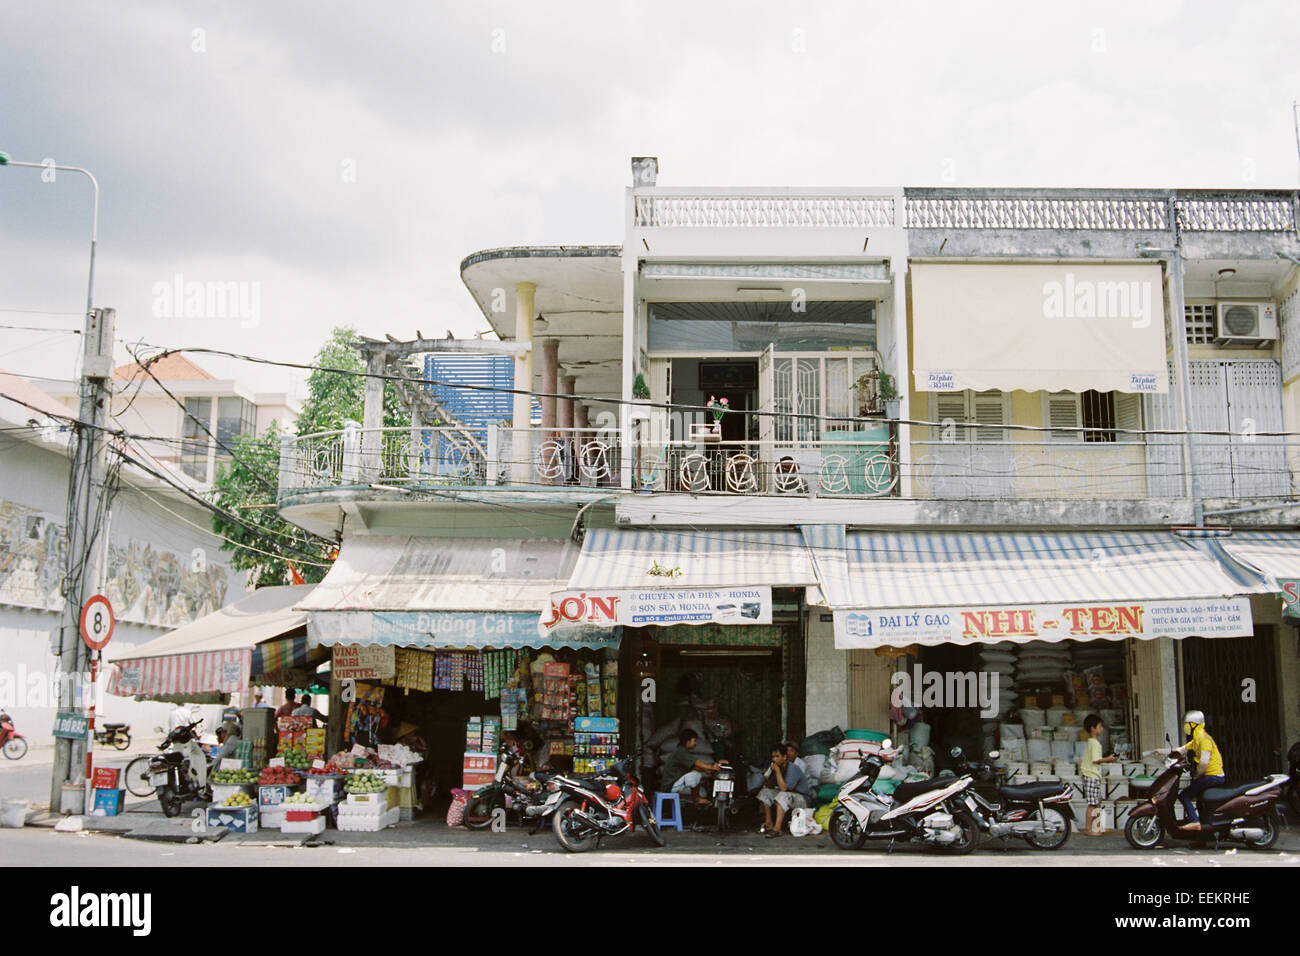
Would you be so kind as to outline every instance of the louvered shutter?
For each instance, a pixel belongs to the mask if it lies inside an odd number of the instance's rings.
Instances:
[[[1047,413],[1046,417],[1048,426],[1052,429],[1048,434],[1049,441],[1077,442],[1082,441],[1080,395],[1076,393],[1046,394]]]
[[[972,393],[972,408],[971,419],[982,425],[1006,425],[1006,396],[999,390]],[[996,428],[980,428],[974,430],[971,440],[982,444],[1007,441],[1005,430]]]
[[[1142,417],[1141,413],[1142,395],[1119,392],[1114,392],[1115,423],[1117,430],[1116,440],[1120,442],[1142,442],[1143,435],[1131,433],[1142,430]]]

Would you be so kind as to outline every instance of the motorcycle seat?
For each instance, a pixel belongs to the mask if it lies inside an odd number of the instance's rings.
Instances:
[[[950,785],[955,782],[958,778],[950,776],[948,777],[934,777],[927,780],[900,784],[893,792],[895,804],[902,804],[921,794]]]
[[[1207,805],[1215,805],[1223,803],[1252,789],[1266,785],[1269,781],[1265,779],[1238,785],[1219,787],[1213,787],[1202,792],[1198,799],[1202,801]]]
[[[129,730],[129,724],[123,723],[102,723],[102,729],[106,731],[113,731],[126,729]]]
[[[1014,785],[1006,785],[999,788],[999,795],[1004,801],[1013,802],[1032,802],[1061,794],[1063,785],[1059,782],[1045,782]]]

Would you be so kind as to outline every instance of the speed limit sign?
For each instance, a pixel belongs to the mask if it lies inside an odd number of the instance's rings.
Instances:
[[[110,601],[104,595],[93,595],[83,606],[80,617],[80,633],[85,644],[92,650],[101,650],[109,643],[115,626],[115,617]]]

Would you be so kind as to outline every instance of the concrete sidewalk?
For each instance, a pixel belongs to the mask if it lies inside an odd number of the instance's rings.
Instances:
[[[203,805],[191,804],[180,817],[165,818],[154,803],[152,812],[145,803],[116,817],[82,817],[82,829],[140,840],[174,843],[220,843],[224,846],[317,846],[351,848],[482,850],[519,853],[562,852],[549,826],[535,834],[515,826],[502,833],[448,827],[442,819],[425,819],[399,824],[374,834],[328,829],[319,835],[283,834],[277,830],[262,830],[253,834],[230,833],[195,825],[201,818],[192,814]],[[603,848],[632,854],[682,852],[719,855],[806,855],[810,853],[848,854],[836,848],[826,834],[795,839],[788,834],[770,840],[755,831],[718,833],[702,829],[679,832],[672,830],[665,832],[666,848],[657,848],[644,833],[638,832],[603,841]],[[1118,830],[1101,837],[1085,837],[1073,832],[1066,848],[1071,855],[1100,858],[1136,855]],[[977,845],[976,854],[994,853],[1031,862],[1051,853],[1031,849],[1022,841],[990,840]],[[1300,853],[1300,829],[1289,827],[1283,832],[1273,850],[1260,852],[1261,860],[1269,854]],[[1202,855],[1253,852],[1229,846],[1192,851],[1186,844],[1171,844],[1160,851]],[[61,817],[46,813],[29,814],[28,826],[53,827]],[[935,853],[927,849],[899,845],[892,852],[901,858]],[[888,843],[869,843],[860,853],[887,854]]]

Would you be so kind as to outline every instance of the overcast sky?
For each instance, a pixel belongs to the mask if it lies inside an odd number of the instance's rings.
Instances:
[[[0,36],[0,148],[17,160],[87,166],[102,184],[95,304],[117,307],[119,338],[168,345],[207,345],[276,358],[307,361],[335,324],[350,323],[369,335],[468,334],[487,327],[459,278],[460,259],[476,250],[504,245],[620,242],[631,155],[658,155],[661,185],[850,185],[1287,187],[1300,179],[1291,104],[1300,94],[1300,8],[1294,3],[1091,3],[1074,7],[1047,3],[549,2],[390,3],[286,2],[118,3],[6,4]],[[43,183],[41,171],[0,170],[0,325],[80,327],[85,298],[90,189],[76,173]],[[180,274],[188,281],[247,283],[260,294],[259,323],[155,316],[155,286]],[[76,337],[0,329],[0,370],[67,378],[74,370]],[[257,389],[294,389],[295,375],[196,356],[213,374],[238,377]]]

